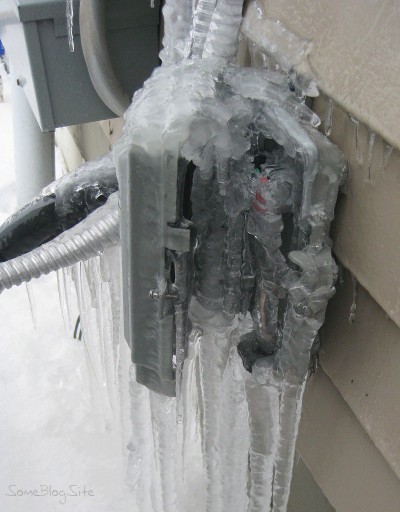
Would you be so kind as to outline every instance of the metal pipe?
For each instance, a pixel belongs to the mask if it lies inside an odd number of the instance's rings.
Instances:
[[[44,274],[63,268],[99,255],[104,249],[118,244],[120,239],[118,197],[118,193],[113,193],[103,207],[99,208],[80,223],[51,241],[26,254],[0,264],[0,293],[4,290],[39,277]]]
[[[0,227],[0,261],[6,261],[28,253],[76,225],[98,208],[105,204],[110,195],[118,190],[118,183],[111,153],[97,161],[86,163],[75,171],[64,176],[44,189],[34,198],[8,218]]]
[[[23,81],[11,73],[14,144],[14,154],[16,181],[17,203],[19,207],[28,202],[40,192],[43,188],[54,180],[55,170],[54,133],[43,133],[40,128],[30,106],[23,89]]]

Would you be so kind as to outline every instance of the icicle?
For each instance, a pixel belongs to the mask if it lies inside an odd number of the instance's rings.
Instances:
[[[102,324],[99,322],[96,309],[92,307],[92,296],[89,290],[87,279],[87,275],[83,268],[83,264],[79,264],[74,267],[74,280],[77,292],[79,308],[84,335],[83,342],[86,350],[88,365],[92,372],[91,384],[92,400],[94,413],[97,417],[97,421],[102,421],[105,429],[110,429],[114,422],[114,415],[110,398],[109,390],[107,386],[107,377],[104,362],[104,351],[102,339]]]
[[[203,332],[200,341],[199,365],[200,373],[202,427],[202,440],[206,482],[206,512],[221,512],[222,504],[221,441],[221,419],[220,412],[222,397],[222,385],[223,375],[228,361],[230,345],[229,333],[232,327],[228,319],[220,313],[213,313],[202,307],[196,300],[191,307],[191,318],[197,329]]]
[[[280,68],[279,64],[275,61],[271,55],[264,53],[256,43],[248,41],[248,51],[249,49],[251,67],[254,68],[259,67],[264,68],[275,71],[278,71]]]
[[[238,43],[238,34],[242,18],[243,0],[218,0],[216,7],[211,20],[210,27],[204,46],[203,57],[212,56],[220,57],[232,61],[236,58]]]
[[[182,0],[166,0],[163,7],[164,25],[164,29],[163,48],[159,54],[164,66],[178,63],[189,55],[191,43],[191,22],[193,10],[193,6],[192,1]]]
[[[279,392],[278,383],[274,375],[274,370],[269,360],[261,360],[254,366],[252,374],[247,377],[246,388],[249,410],[250,434],[250,450],[249,454],[250,472],[250,497],[249,512],[265,512],[272,499],[274,467],[279,431]]]
[[[176,340],[176,371],[175,369],[176,387],[177,423],[182,423],[183,409],[182,397],[183,389],[183,372],[186,353],[186,342],[187,330],[185,324],[186,313],[182,305],[181,305],[175,307]]]
[[[368,181],[372,180],[371,179],[371,170],[373,157],[375,141],[376,137],[376,133],[369,129],[368,146],[367,160],[368,176]]]
[[[222,476],[220,472],[220,450],[218,444],[220,435],[219,412],[221,397],[221,386],[223,369],[226,363],[218,345],[223,344],[223,335],[215,336],[210,332],[202,337],[200,348],[200,362],[203,420],[203,449],[206,477],[206,512],[220,512],[222,504]]]
[[[182,414],[183,420],[182,425],[183,429],[182,436],[182,458],[181,465],[184,469],[192,454],[193,446],[196,442],[198,435],[198,427],[201,421],[198,421],[197,414],[199,410],[199,390],[197,386],[197,381],[199,374],[198,368],[199,356],[200,332],[194,329],[189,336],[189,341],[188,354],[185,361],[184,366],[182,384],[183,382],[182,397]],[[187,476],[183,471],[182,476],[184,483]]]
[[[114,369],[116,385],[121,385],[120,378],[118,381],[118,374],[121,363],[121,342],[125,344],[125,340],[121,340],[121,288],[121,262],[120,247],[118,246],[107,250],[102,257],[103,266],[107,267],[108,277],[108,285],[107,289],[110,296],[110,321],[112,329],[112,343],[114,356],[115,370]]]
[[[243,243],[245,218],[243,214],[237,217],[228,216],[228,228],[225,240],[225,261],[224,276],[225,280],[224,285],[224,294],[223,303],[224,311],[228,314],[235,314],[241,311],[241,304],[242,294],[240,276],[241,278],[241,267],[243,263],[242,245]]]
[[[98,279],[98,297],[97,301],[98,305],[95,312],[100,332],[100,347],[102,359],[103,377],[106,389],[107,396],[112,412],[113,429],[117,437],[121,436],[118,409],[118,391],[116,383],[116,378],[115,343],[118,341],[114,339],[114,321],[116,320],[113,316],[113,298],[109,283]],[[106,259],[102,256],[101,261],[101,266],[107,267]]]
[[[179,424],[182,420],[183,407],[182,399],[184,362],[187,355],[188,345],[187,347],[189,333],[188,318],[188,300],[189,296],[187,292],[191,279],[193,263],[193,259],[189,253],[175,253],[173,260],[174,270],[174,285],[179,292],[179,299],[175,305],[175,329],[176,337],[175,347],[176,363],[175,368],[176,390],[177,420]]]
[[[353,324],[355,322],[356,316],[357,303],[358,287],[358,282],[355,276],[353,275],[351,276],[352,282],[353,294],[352,303],[350,309],[349,320],[349,324]]]
[[[37,310],[36,303],[34,295],[32,283],[31,282],[27,282],[26,284],[26,288],[29,302],[30,306],[30,310],[33,324],[35,330],[37,330],[38,325],[37,316]]]
[[[258,0],[255,0],[255,2],[257,13],[257,18],[260,20],[262,20],[264,16],[264,8]]]
[[[97,308],[99,304],[99,299],[97,287],[101,281],[100,278],[100,258],[96,257],[88,260],[82,263],[82,267],[85,273],[87,286],[90,292],[90,304],[92,308]]]
[[[136,503],[137,509],[143,512],[161,512],[159,507],[153,506],[152,494],[154,457],[154,450],[152,434],[153,430],[148,389],[135,382],[135,372],[133,364],[130,369],[130,382],[129,386],[131,402],[131,412],[132,436],[128,446],[129,456],[128,460],[127,483],[133,491]]]
[[[248,500],[247,494],[248,474],[249,439],[248,411],[243,374],[243,367],[237,352],[236,347],[232,347],[226,369],[224,373],[222,385],[221,418],[221,456],[220,460],[222,480],[222,501],[221,512],[243,512],[247,510]]]
[[[393,150],[393,146],[392,146],[388,143],[384,141],[383,144],[382,161],[381,166],[383,175],[384,174],[386,174],[388,168],[389,160]]]
[[[301,415],[302,403],[305,386],[305,380],[300,384],[294,384],[284,381],[280,399],[279,428],[279,435],[276,454],[274,473],[273,496],[273,503],[272,512],[286,512],[289,498],[295,452],[295,448]]]
[[[191,58],[201,58],[203,53],[204,46],[210,26],[216,4],[216,0],[199,0],[194,15],[192,33],[192,41]]]
[[[340,286],[343,286],[344,284],[344,269],[343,265],[339,264],[338,265],[338,281]]]
[[[71,319],[70,296],[70,291],[66,281],[66,273],[69,271],[66,269],[61,269],[56,272],[57,278],[57,282],[59,301],[63,319],[65,330],[68,331],[71,329]]]
[[[362,160],[360,151],[359,138],[359,128],[360,124],[359,120],[358,120],[349,114],[350,119],[355,126],[355,159],[359,164]]]
[[[127,447],[130,437],[132,423],[130,419],[130,410],[129,387],[127,384],[129,381],[129,369],[131,365],[130,354],[129,348],[125,340],[121,337],[119,343],[116,348],[118,356],[117,359],[117,365],[116,372],[118,389],[119,405],[119,414],[121,425],[121,435],[120,444],[121,451],[124,457],[128,456]]]
[[[333,101],[330,97],[327,101],[325,116],[324,121],[324,132],[327,137],[329,137],[331,133],[333,118],[333,112],[334,106]]]
[[[74,0],[66,0],[66,11],[67,25],[68,37],[68,41],[70,52],[74,52],[75,49],[74,44],[73,25],[74,9],[73,4]]]
[[[162,499],[162,508],[163,512],[176,512],[176,449],[177,443],[176,406],[175,399],[150,391],[150,399],[152,418],[153,431],[155,438],[155,452],[156,460],[160,482],[160,492]]]

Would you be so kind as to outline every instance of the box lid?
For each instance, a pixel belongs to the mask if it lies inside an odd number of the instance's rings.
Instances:
[[[138,25],[142,26],[151,25],[157,25],[159,22],[159,0],[155,0],[154,8],[151,7],[150,0],[108,0],[106,7],[107,27],[110,29]],[[56,26],[66,25],[66,0],[13,0],[19,20],[23,23],[50,19],[54,19]],[[74,0],[74,16],[77,20],[79,9],[79,0]],[[74,32],[79,33],[79,28],[78,23],[76,20]]]

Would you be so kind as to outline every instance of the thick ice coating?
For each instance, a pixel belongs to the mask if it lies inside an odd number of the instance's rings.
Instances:
[[[135,97],[126,115],[125,131],[114,152],[120,186],[123,267],[125,287],[125,335],[131,346],[137,380],[158,393],[178,396],[178,414],[188,415],[184,370],[191,343],[196,342],[206,489],[206,511],[225,511],[222,489],[230,474],[230,455],[223,436],[231,436],[230,449],[243,442],[250,457],[251,487],[247,499],[245,478],[230,510],[266,510],[284,512],[287,506],[301,403],[312,347],[324,318],[327,302],[333,293],[336,273],[328,232],[345,165],[339,150],[315,129],[320,119],[292,93],[283,77],[265,69],[244,69],[212,57],[192,60],[158,69]],[[225,406],[230,394],[227,378],[239,362],[238,353],[242,363],[234,401],[245,405],[243,413],[249,417],[250,441],[237,440],[226,430],[228,417]],[[236,431],[231,420],[229,430]]]
[[[70,229],[107,202],[108,197],[119,189],[111,153],[99,160],[86,163],[73,172],[69,173],[45,188],[38,195],[7,219],[0,227],[0,261],[7,261],[27,253],[56,237],[66,230]]]

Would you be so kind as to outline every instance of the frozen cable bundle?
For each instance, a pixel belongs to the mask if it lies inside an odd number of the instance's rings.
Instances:
[[[138,91],[125,115],[125,128],[112,153],[96,164],[89,164],[50,188],[6,224],[0,234],[0,285],[4,288],[95,254],[121,239],[124,322],[125,337],[131,349],[135,380],[148,388],[132,383],[132,399],[139,409],[145,400],[151,400],[152,422],[173,432],[175,414],[184,424],[191,420],[190,404],[196,387],[206,480],[206,512],[260,511],[286,512],[304,387],[312,352],[316,347],[328,300],[333,294],[337,268],[331,253],[330,226],[339,189],[346,165],[339,150],[317,130],[319,119],[290,89],[286,75],[263,68],[240,68],[235,62],[243,2],[236,0],[198,0],[197,5],[181,0],[167,0],[164,7],[165,29],[163,63]],[[164,511],[178,511],[176,490],[177,466],[170,463],[164,472],[165,456],[159,464]],[[150,503],[151,485],[137,485],[138,503]],[[158,455],[175,456],[173,447],[160,434]],[[28,221],[38,227],[33,241],[24,227]],[[138,444],[130,456],[143,460]],[[147,476],[146,470],[136,475],[136,483]]]

